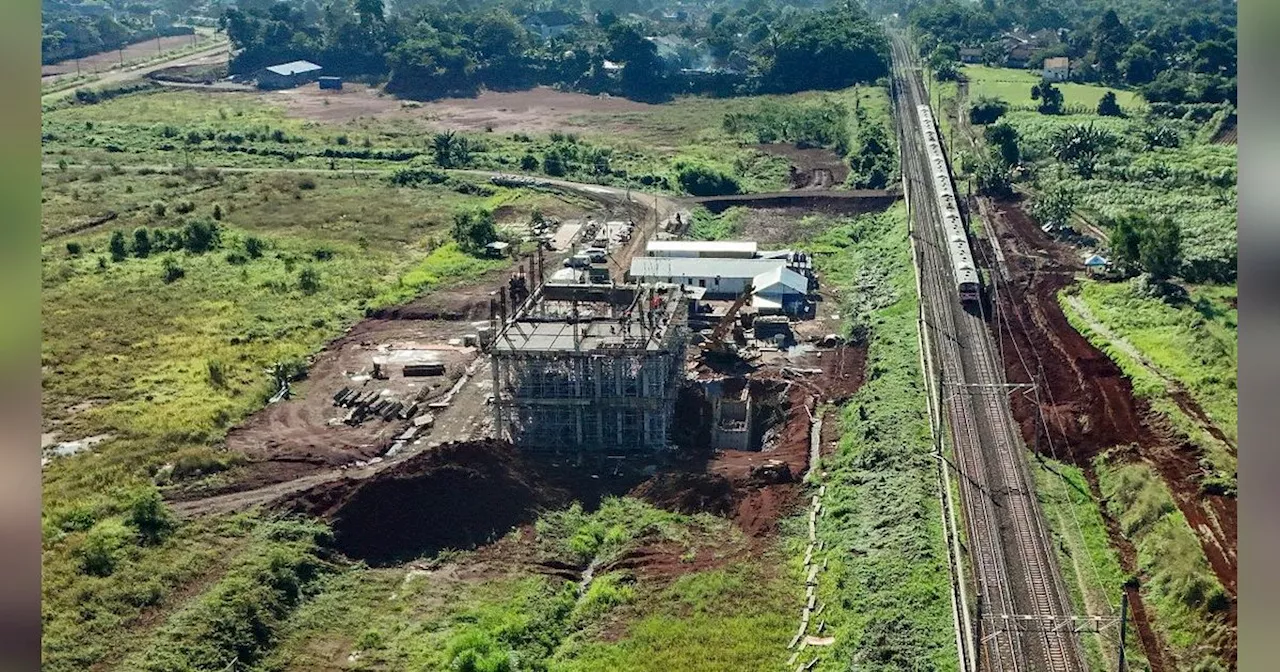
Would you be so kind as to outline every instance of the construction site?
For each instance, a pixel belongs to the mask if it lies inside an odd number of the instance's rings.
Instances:
[[[821,430],[820,410],[847,399],[862,383],[865,350],[841,339],[835,297],[822,288],[811,256],[789,235],[762,235],[759,240],[687,241],[690,212],[674,201],[641,201],[618,192],[590,192],[599,209],[572,211],[538,226],[504,226],[521,240],[522,257],[481,283],[437,291],[412,303],[376,312],[320,354],[291,396],[270,404],[228,435],[227,448],[244,456],[244,464],[223,481],[172,496],[181,512],[230,511],[261,504],[316,515],[332,522],[344,552],[377,563],[419,556],[434,549],[481,544],[492,536],[533,520],[539,508],[578,500],[588,506],[606,496],[631,494],[673,511],[714,513],[735,521],[750,538],[767,538],[802,499],[801,479],[821,452],[834,448],[837,422]],[[799,223],[802,212],[768,215],[775,224]],[[471,502],[466,516],[445,502],[457,497]]]

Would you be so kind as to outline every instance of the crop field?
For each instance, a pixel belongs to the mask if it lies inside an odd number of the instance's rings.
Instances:
[[[1030,91],[1033,85],[1039,84],[1042,78],[1039,70],[1004,68],[970,64],[965,64],[959,69],[969,81],[969,99],[985,96],[1003,99],[1016,109],[1034,110],[1037,104],[1031,97]],[[1065,106],[1069,109],[1083,107],[1090,111],[1095,110],[1102,96],[1108,91],[1114,91],[1117,101],[1123,110],[1134,113],[1147,106],[1139,94],[1130,91],[1068,81],[1053,83],[1063,94]]]

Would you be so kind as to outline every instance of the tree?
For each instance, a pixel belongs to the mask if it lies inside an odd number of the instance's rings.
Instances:
[[[1063,110],[1064,97],[1060,90],[1047,80],[1039,84],[1033,85],[1031,89],[1031,96],[1032,100],[1039,100],[1040,103],[1037,109],[1042,114],[1061,114]]]
[[[1074,209],[1076,200],[1073,194],[1063,189],[1052,188],[1044,191],[1033,199],[1030,206],[1030,214],[1043,225],[1048,225],[1056,229],[1068,226]]]
[[[113,261],[118,262],[122,261],[127,257],[128,253],[125,237],[122,231],[117,230],[112,233],[109,243],[109,250]]]
[[[769,43],[768,68],[763,87],[771,91],[791,92],[809,89],[829,90],[843,88],[859,82],[871,82],[888,75],[888,41],[882,28],[871,21],[862,10],[845,7],[826,11],[797,14],[795,18],[782,22]]]
[[[452,234],[461,249],[470,254],[480,254],[488,244],[498,240],[498,233],[492,212],[486,209],[462,210],[454,214],[454,224]]]
[[[448,168],[452,167],[455,156],[454,145],[458,136],[451,130],[447,130],[443,132],[434,134],[432,138],[432,147],[435,163],[441,167]]]
[[[1152,81],[1156,76],[1160,67],[1160,63],[1155,51],[1141,43],[1135,43],[1128,48],[1121,66],[1124,72],[1124,79],[1126,83],[1136,86],[1145,84]]]
[[[145,227],[138,227],[133,234],[134,241],[133,246],[133,252],[136,257],[145,258],[150,254],[152,248],[152,244],[149,230]]]
[[[1107,90],[1101,98],[1097,107],[1097,114],[1101,116],[1109,116],[1118,117],[1123,116],[1123,111],[1117,101],[1115,91]]]
[[[994,123],[1008,111],[1008,105],[1004,100],[987,96],[980,96],[971,103],[969,110],[969,119],[971,124],[980,125],[986,125]]]
[[[1171,219],[1162,217],[1153,221],[1142,234],[1139,245],[1139,258],[1143,267],[1155,281],[1162,282],[1176,274],[1181,264],[1181,242],[1180,229]]]
[[[978,160],[974,168],[974,172],[977,182],[979,194],[1004,198],[1012,195],[1012,186],[1008,168],[999,161],[984,157]]]
[[[1093,32],[1093,51],[1099,74],[1104,82],[1116,82],[1119,78],[1119,62],[1122,54],[1130,43],[1132,38],[1130,32],[1121,22],[1113,9],[1108,9],[1102,16]]]
[[[1018,165],[1021,157],[1019,144],[1019,136],[1016,130],[1012,125],[1003,122],[988,126],[984,131],[984,135],[988,143],[997,148],[1000,157],[1005,167],[1012,167]]]
[[[1136,272],[1140,267],[1140,260],[1141,232],[1146,226],[1146,219],[1139,215],[1128,215],[1104,221],[1104,225],[1109,229],[1109,244],[1112,256],[1112,264],[1123,273],[1129,273]]]
[[[688,193],[695,196],[707,196],[736,194],[740,192],[740,185],[735,177],[718,167],[699,160],[681,157],[677,159],[674,164],[678,183]]]
[[[1059,128],[1051,138],[1051,149],[1058,160],[1071,166],[1079,176],[1087,178],[1091,177],[1101,156],[1115,144],[1115,137],[1106,131],[1097,128],[1090,122],[1088,125],[1075,124]]]

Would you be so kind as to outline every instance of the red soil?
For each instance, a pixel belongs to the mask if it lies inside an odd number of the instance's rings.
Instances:
[[[1056,299],[1058,291],[1071,283],[1080,266],[1073,249],[1047,237],[1023,211],[1018,203],[999,203],[1000,212],[990,218],[1013,280],[999,286],[1000,339],[1008,381],[1026,382],[1040,378],[1039,407],[1049,426],[1048,437],[1036,431],[1037,403],[1034,395],[1014,393],[1010,402],[1028,445],[1038,445],[1044,453],[1081,466],[1094,482],[1092,457],[1114,446],[1129,446],[1115,457],[1149,464],[1159,473],[1198,538],[1215,573],[1234,601],[1225,617],[1232,634],[1222,653],[1234,661],[1236,573],[1236,498],[1207,493],[1198,485],[1207,474],[1201,463],[1201,451],[1154,412],[1146,401],[1134,397],[1131,383],[1118,366],[1069,325]],[[1113,543],[1120,549],[1126,572],[1136,572],[1136,553],[1111,520]],[[1146,613],[1136,591],[1130,591],[1136,614]],[[979,256],[991,257],[985,244],[979,244]],[[1159,660],[1159,652],[1148,654]]]

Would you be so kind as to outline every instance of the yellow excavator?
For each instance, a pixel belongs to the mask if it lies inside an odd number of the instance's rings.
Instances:
[[[716,325],[712,332],[702,344],[704,354],[718,355],[722,356],[733,354],[734,350],[732,346],[724,342],[724,337],[732,327],[737,314],[751,296],[750,290],[745,290],[735,301]]]

